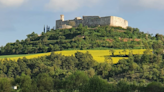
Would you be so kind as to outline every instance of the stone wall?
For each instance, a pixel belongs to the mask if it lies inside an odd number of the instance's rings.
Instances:
[[[91,27],[101,25],[99,26],[105,25],[109,25],[110,23],[110,17],[102,17],[102,18],[98,16],[93,17],[92,15],[92,17],[88,16],[84,16],[86,17],[83,17],[83,25],[86,26]]]
[[[83,19],[82,19],[78,17],[74,18],[76,19],[63,21],[65,19],[61,20],[57,20],[56,23],[56,29],[58,29],[62,27],[62,25],[70,25],[70,22],[74,22],[74,25],[76,25],[72,27],[77,27],[78,25],[82,23],[84,26],[92,27],[100,25],[101,26],[109,25],[112,26],[119,26],[123,28],[127,28],[128,26],[128,21],[127,21],[122,18],[114,16],[101,17],[97,16],[83,16]]]
[[[64,24],[65,25],[63,25],[58,29],[68,29],[72,28],[72,26]]]
[[[126,29],[128,26],[128,21],[127,21],[120,17],[112,16],[111,17],[110,26],[114,26],[121,27]]]
[[[61,26],[66,24],[67,25],[71,24],[69,23],[72,22],[74,21],[75,22],[75,26],[74,27],[80,26],[78,25],[82,23],[83,25],[83,20],[81,19],[75,19],[73,20],[69,20],[65,21],[59,20],[56,21],[56,29],[62,28],[61,27]]]
[[[69,25],[69,20],[67,21],[57,20],[56,23],[56,29],[62,28],[62,25]]]

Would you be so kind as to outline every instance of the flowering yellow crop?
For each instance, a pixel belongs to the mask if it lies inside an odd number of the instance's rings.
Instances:
[[[73,55],[74,57],[74,55],[77,51],[82,52],[84,53],[88,51],[93,57],[93,60],[94,58],[97,62],[101,62],[100,63],[105,61],[105,57],[103,56],[107,56],[111,55],[111,54],[110,50],[70,50],[66,51],[56,51],[55,53],[61,54],[59,53],[63,54],[61,55],[69,56]],[[116,55],[125,54],[129,54],[129,52],[132,52],[134,54],[144,54],[142,53],[146,50],[144,49],[139,49],[141,50],[134,49],[133,50],[129,51],[131,50],[114,50],[114,54]],[[36,58],[40,56],[50,55],[52,53],[50,52],[46,53],[36,54],[31,55],[15,57],[8,58],[6,59],[16,60],[20,58],[26,57],[27,59]],[[129,59],[126,57],[127,58],[123,57],[112,57],[113,63],[117,63],[120,59]],[[0,59],[2,60],[5,58]]]

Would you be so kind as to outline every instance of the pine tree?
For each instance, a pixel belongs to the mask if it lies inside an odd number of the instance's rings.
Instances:
[[[47,32],[51,31],[50,30],[50,28],[47,24],[46,31]]]
[[[48,32],[48,24],[46,27],[46,32]]]
[[[44,30],[43,28],[44,32],[45,33],[46,33],[45,28],[45,24],[44,26]]]

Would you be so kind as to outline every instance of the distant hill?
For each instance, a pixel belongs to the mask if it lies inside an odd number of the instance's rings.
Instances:
[[[80,26],[76,28],[66,29],[58,29],[56,30],[52,29],[49,31],[45,33],[46,32],[43,32],[39,35],[34,32],[30,34],[28,34],[26,39],[21,41],[17,40],[13,43],[7,43],[6,46],[2,47],[0,47],[0,55],[19,54],[40,53],[54,51],[78,49],[83,50],[96,48],[97,49],[101,48],[108,49],[112,48],[117,49],[130,49],[128,48],[135,49],[141,49],[152,48],[152,44],[155,40],[159,40],[161,36],[162,35],[159,35],[155,37],[150,34],[145,34],[147,33],[142,32],[137,28],[128,27],[127,29],[124,29],[120,27],[115,27],[103,26],[91,28],[86,27],[88,26],[83,27],[82,25],[78,25]]]

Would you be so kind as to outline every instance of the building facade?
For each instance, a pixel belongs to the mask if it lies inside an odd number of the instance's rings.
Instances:
[[[64,29],[69,28],[76,27],[80,24],[83,24],[83,26],[94,27],[99,26],[97,25],[104,26],[108,25],[110,26],[121,27],[125,29],[128,27],[128,21],[127,21],[120,17],[112,16],[101,17],[97,16],[83,16],[83,18],[79,17],[74,18],[76,19],[70,20],[64,20],[64,15],[60,15],[60,20],[56,20],[56,29]]]

